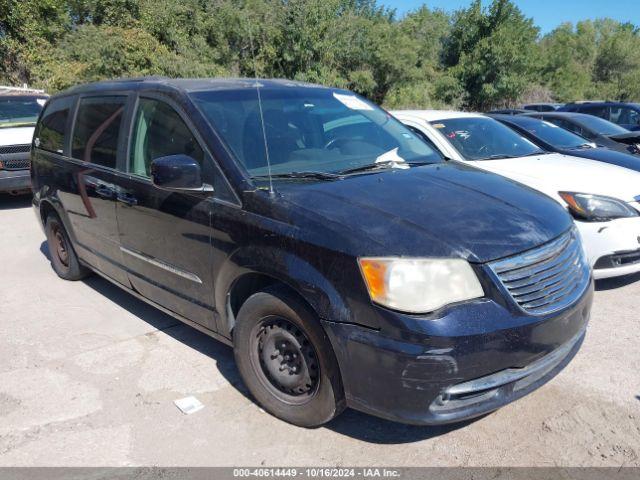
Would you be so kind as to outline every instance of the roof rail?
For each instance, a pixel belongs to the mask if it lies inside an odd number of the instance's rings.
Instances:
[[[21,87],[8,86],[4,86],[0,85],[0,95],[8,95],[29,94],[45,94],[44,90],[39,89],[27,88],[26,84]]]
[[[169,78],[165,76],[155,75],[150,76],[130,77],[121,77],[113,79],[109,79],[96,82],[94,83],[124,82],[142,82],[149,81],[166,80]]]
[[[580,104],[599,103],[606,103],[610,101],[602,100],[578,100],[580,101],[574,101],[569,103],[572,104]]]

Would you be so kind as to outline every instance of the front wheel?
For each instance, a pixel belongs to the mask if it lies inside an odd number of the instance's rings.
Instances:
[[[66,280],[79,280],[89,275],[90,271],[80,263],[64,226],[56,214],[51,214],[46,218],[45,230],[51,263],[54,270],[58,276]]]
[[[342,412],[345,404],[339,369],[331,344],[313,312],[295,296],[280,288],[271,288],[250,296],[239,311],[233,335],[235,357],[241,376],[253,396],[264,409],[278,418],[299,426],[312,427],[324,424]]]

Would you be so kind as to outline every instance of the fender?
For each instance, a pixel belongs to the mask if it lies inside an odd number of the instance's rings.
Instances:
[[[265,275],[285,284],[298,293],[314,310],[321,319],[337,322],[353,323],[353,318],[342,297],[327,278],[313,266],[303,259],[289,252],[270,246],[249,246],[240,248],[231,254],[220,268],[214,281],[215,301],[221,319],[220,326],[222,335],[229,334],[233,326],[233,318],[228,307],[228,295],[237,281],[243,276],[250,273],[255,273]]]
[[[43,186],[40,190],[34,193],[33,205],[37,210],[40,221],[44,231],[45,223],[42,213],[45,206],[50,208],[55,211],[55,212],[61,220],[66,231],[73,243],[77,245],[77,240],[67,214],[56,194],[51,195],[48,191],[48,186]]]

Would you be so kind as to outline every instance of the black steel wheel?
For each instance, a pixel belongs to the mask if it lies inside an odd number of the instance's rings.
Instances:
[[[281,317],[268,317],[255,324],[251,348],[251,360],[254,368],[262,373],[261,378],[267,388],[272,389],[273,393],[285,402],[295,404],[302,404],[309,400],[315,393],[319,384],[320,373],[317,355],[313,346],[301,328]]]
[[[80,263],[72,244],[63,224],[57,215],[51,214],[46,218],[45,231],[47,239],[49,254],[52,266],[57,275],[62,278],[68,280],[80,280],[88,275],[90,271]]]
[[[242,377],[252,395],[266,411],[292,424],[307,427],[319,426],[331,420],[346,407],[339,369],[331,344],[313,311],[293,293],[282,287],[271,287],[248,298],[239,311],[233,333],[235,359]]]
[[[52,235],[53,243],[51,246],[50,252],[52,255],[56,255],[58,260],[63,266],[68,268],[69,264],[69,247],[61,226],[57,221],[52,224]]]

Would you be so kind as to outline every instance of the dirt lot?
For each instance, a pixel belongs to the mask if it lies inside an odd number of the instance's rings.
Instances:
[[[349,410],[326,427],[308,430],[292,427],[264,413],[248,399],[238,377],[230,349],[95,277],[75,283],[59,280],[50,268],[44,237],[37,224],[28,199],[0,197],[0,280],[0,466],[53,465],[161,465],[165,466],[230,465],[467,466],[640,466],[640,276],[599,284],[587,339],[573,363],[549,384],[521,400],[475,422],[444,428],[406,427]],[[173,400],[194,394],[206,407],[187,417],[174,406]]]

